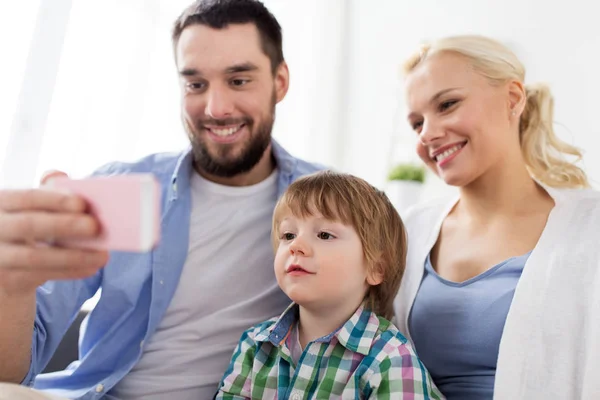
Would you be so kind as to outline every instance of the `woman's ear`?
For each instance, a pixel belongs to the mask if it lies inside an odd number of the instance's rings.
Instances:
[[[525,87],[522,82],[516,80],[512,80],[508,85],[508,89],[509,111],[510,117],[520,117],[524,109],[526,104],[527,96]]]

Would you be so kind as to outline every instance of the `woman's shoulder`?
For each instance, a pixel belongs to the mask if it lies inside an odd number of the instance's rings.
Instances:
[[[555,201],[555,208],[552,212],[551,215],[555,222],[552,226],[551,233],[562,240],[567,240],[580,245],[587,243],[596,247],[597,232],[600,225],[600,192],[592,189],[553,189],[550,193]]]
[[[453,207],[457,200],[456,195],[451,197],[440,197],[421,202],[407,210],[402,216],[402,220],[409,231],[424,224],[433,224],[449,212],[450,208]]]
[[[600,191],[593,189],[551,189],[550,194],[555,200],[557,204],[564,208],[580,210],[587,213],[596,214],[600,214]]]

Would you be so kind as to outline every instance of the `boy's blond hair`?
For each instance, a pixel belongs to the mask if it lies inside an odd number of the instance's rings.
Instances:
[[[276,252],[279,241],[279,226],[283,215],[290,212],[296,217],[303,218],[319,213],[325,218],[351,226],[356,230],[362,244],[365,260],[370,271],[381,273],[383,280],[381,284],[369,288],[364,300],[364,305],[378,315],[390,319],[394,316],[393,301],[399,288],[406,262],[407,239],[403,223],[398,213],[385,194],[365,181],[352,175],[330,171],[322,171],[300,178],[291,184],[276,205],[273,218],[272,241]]]

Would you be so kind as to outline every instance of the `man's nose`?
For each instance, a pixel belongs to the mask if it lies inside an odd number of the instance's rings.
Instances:
[[[208,90],[205,112],[206,115],[214,119],[222,119],[232,116],[234,108],[232,96],[225,88],[216,87]]]

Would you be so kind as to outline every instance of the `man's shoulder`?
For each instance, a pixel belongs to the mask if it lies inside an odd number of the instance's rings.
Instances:
[[[279,165],[280,170],[289,174],[291,174],[292,179],[294,180],[302,176],[323,170],[328,169],[326,166],[316,163],[307,161],[292,155],[279,143],[275,140],[273,140],[273,153]]]
[[[331,169],[331,168],[321,164],[304,160],[299,158],[294,158],[294,167],[291,174],[293,181],[303,176],[309,175],[320,171],[327,170]]]
[[[160,153],[151,154],[134,161],[129,162],[117,161],[108,163],[97,169],[94,173],[94,175],[99,176],[114,175],[134,173],[152,173],[156,175],[172,174],[181,158],[187,151],[178,151],[180,152]]]
[[[306,175],[314,173],[320,171],[330,169],[330,168],[324,165],[318,164],[320,163],[309,162],[301,159],[297,159],[296,171],[295,178]]]

